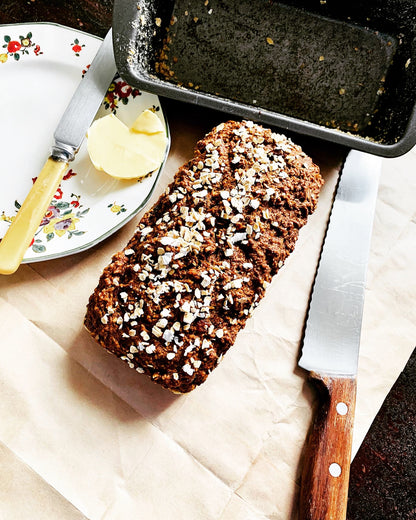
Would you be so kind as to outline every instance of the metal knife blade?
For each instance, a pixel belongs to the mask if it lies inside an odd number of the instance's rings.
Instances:
[[[85,136],[86,132],[91,124],[102,102],[108,88],[116,73],[116,68],[113,50],[112,34],[112,30],[110,29],[103,41],[85,76],[81,81],[60,120],[54,134],[55,144],[52,150],[52,156],[60,156],[60,154],[69,154],[67,160],[71,160],[80,146]]]
[[[326,375],[355,375],[357,370],[366,273],[381,164],[381,158],[355,151],[351,151],[347,157],[340,179],[315,279],[305,331],[302,352],[299,365],[307,370]]]
[[[314,422],[309,433],[303,463],[300,497],[300,520],[342,520],[346,519],[351,452],[356,394],[356,377],[361,329],[366,272],[381,165],[381,158],[351,150],[346,160],[339,181],[315,279],[305,331],[300,366],[310,371],[311,380],[315,382],[319,391],[318,407]]]
[[[102,102],[108,88],[116,72],[116,68],[113,51],[112,32],[110,28],[88,71],[76,90],[59,123],[54,134],[55,142],[52,148],[50,155],[10,226],[0,243],[0,274],[12,274],[17,270],[32,239],[63,177],[69,162],[73,160]]]

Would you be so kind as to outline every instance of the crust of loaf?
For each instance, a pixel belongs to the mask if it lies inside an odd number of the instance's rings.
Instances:
[[[155,205],[142,218],[134,235],[123,250],[115,255],[104,271],[88,303],[84,324],[94,338],[106,349],[125,361],[132,368],[174,392],[186,393],[203,383],[235,341],[237,335],[264,295],[266,288],[294,248],[300,230],[316,207],[320,189],[323,183],[318,166],[295,144],[284,136],[249,121],[229,121],[219,125],[197,143],[193,158],[179,169],[171,183]]]

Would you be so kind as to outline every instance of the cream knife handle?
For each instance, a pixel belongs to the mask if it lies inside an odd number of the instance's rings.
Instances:
[[[356,378],[342,377],[321,377],[312,373],[311,378],[317,382],[320,392],[320,399],[315,420],[308,437],[303,465],[303,470],[300,495],[300,520],[342,520],[346,519],[350,464],[356,393]]]
[[[53,157],[49,157],[18,212],[12,222],[4,237],[0,243],[0,274],[12,274],[17,270],[32,239],[39,226],[58,187],[68,166],[68,162]]]

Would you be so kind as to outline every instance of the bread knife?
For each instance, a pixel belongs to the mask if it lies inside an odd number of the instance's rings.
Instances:
[[[107,90],[116,73],[116,68],[113,51],[112,33],[111,28],[102,43],[87,72],[81,80],[60,121],[54,133],[54,143],[50,155],[10,226],[0,243],[0,274],[12,274],[17,270],[32,239],[61,181],[70,161],[73,160],[103,100]]]
[[[316,383],[319,391],[318,407],[314,422],[309,433],[304,454],[300,496],[300,520],[344,520],[346,515],[356,392],[356,378],[359,352],[366,274],[381,165],[381,158],[357,151],[350,151],[342,169],[322,249],[311,297],[299,365],[310,372],[311,379]]]

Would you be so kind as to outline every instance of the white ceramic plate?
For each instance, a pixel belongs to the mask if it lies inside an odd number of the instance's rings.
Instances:
[[[79,31],[58,25],[39,23],[40,24],[0,25],[0,237],[4,236],[13,218],[46,160],[53,142],[53,133],[69,100],[100,46],[101,39]],[[149,199],[167,156],[169,148],[169,131],[157,96],[133,89],[116,76],[96,117],[100,117],[112,111],[129,126],[143,110],[149,108],[155,110],[166,128],[168,143],[164,161],[160,169],[141,181],[119,181],[95,169],[89,158],[85,141],[70,166],[24,258],[25,263],[55,258],[79,252],[93,246],[119,229],[139,211]]]

